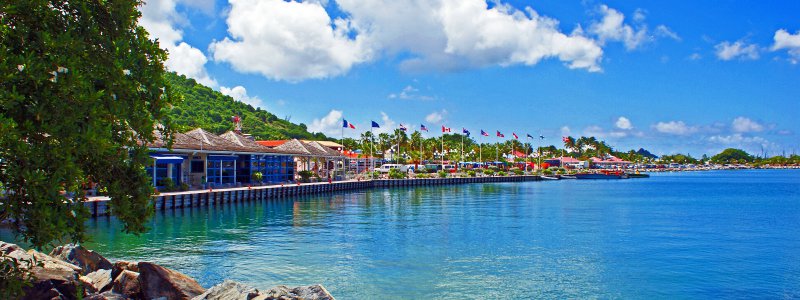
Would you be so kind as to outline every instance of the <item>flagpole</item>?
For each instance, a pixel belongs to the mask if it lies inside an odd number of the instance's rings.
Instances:
[[[441,154],[441,161],[442,171],[444,171],[444,144],[443,146],[444,138],[444,129],[442,133],[441,144],[442,149]]]
[[[370,126],[370,131],[371,135],[370,136],[371,140],[370,157],[370,166],[368,169],[371,179],[375,180],[374,179],[374,159],[373,155],[374,145],[374,136],[372,126]]]
[[[463,130],[462,130],[461,147],[461,152],[460,156],[459,165],[463,160],[463,154],[464,136]]]

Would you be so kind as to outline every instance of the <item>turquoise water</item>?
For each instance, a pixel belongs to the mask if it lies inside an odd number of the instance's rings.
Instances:
[[[322,283],[339,299],[602,298],[800,298],[800,171],[720,171],[714,172],[654,174],[652,178],[609,181],[575,180],[384,189],[311,197],[159,212],[150,224],[152,231],[139,237],[120,234],[116,222],[102,217],[88,225],[95,240],[86,246],[114,259],[154,261],[193,276],[206,288],[228,277],[263,289],[279,284],[293,285]]]

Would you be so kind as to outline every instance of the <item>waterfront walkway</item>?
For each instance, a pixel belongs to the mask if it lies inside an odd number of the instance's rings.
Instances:
[[[540,176],[530,175],[520,176],[462,177],[447,178],[401,179],[349,180],[344,181],[275,185],[199,190],[163,193],[152,196],[156,211],[189,207],[212,206],[227,203],[231,203],[278,198],[284,198],[293,196],[321,194],[342,191],[391,187],[407,187],[441,185],[477,183],[534,181],[542,180]],[[110,215],[108,204],[109,198],[101,196],[91,197],[84,203],[94,217]]]

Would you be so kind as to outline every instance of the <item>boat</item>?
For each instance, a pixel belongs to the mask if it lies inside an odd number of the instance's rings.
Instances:
[[[629,178],[648,178],[651,176],[648,174],[644,173],[640,173],[636,172],[638,173],[628,174],[627,174]]]
[[[621,171],[602,171],[598,173],[583,173],[575,174],[576,179],[625,179],[629,178],[627,174]]]
[[[563,179],[576,179],[578,178],[574,175],[561,175],[560,178]]]
[[[547,180],[559,180],[559,178],[554,176],[541,176],[542,179]]]

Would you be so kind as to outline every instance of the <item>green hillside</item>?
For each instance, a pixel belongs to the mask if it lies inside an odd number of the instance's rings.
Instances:
[[[167,73],[166,78],[174,90],[182,99],[173,106],[170,115],[179,132],[184,132],[199,127],[215,133],[220,134],[233,129],[232,116],[239,115],[242,121],[242,129],[244,133],[252,134],[257,139],[287,139],[292,138],[322,140],[328,140],[326,136],[320,133],[314,134],[308,132],[305,124],[295,124],[277,117],[269,112],[235,100],[231,97],[222,94],[198,83],[193,79],[173,73]]]

